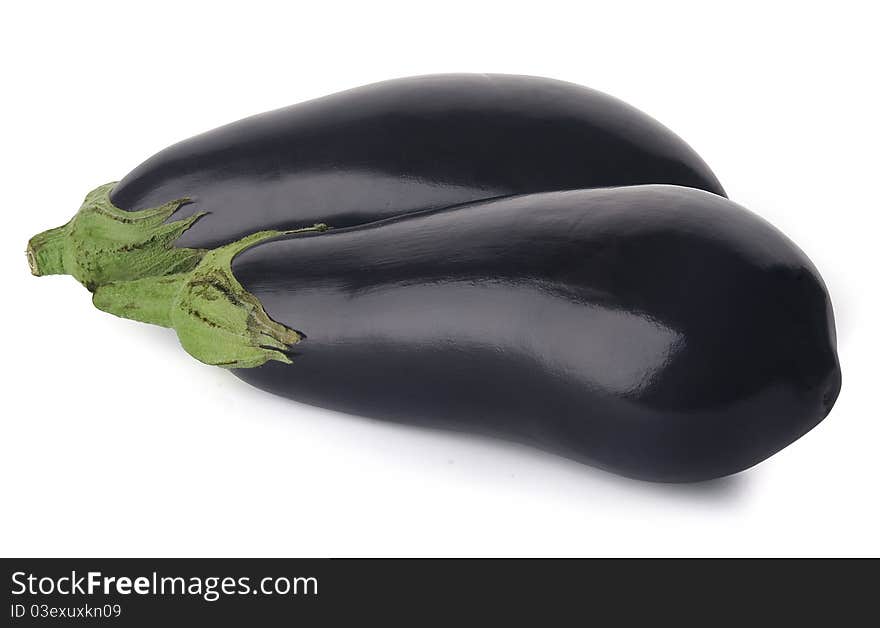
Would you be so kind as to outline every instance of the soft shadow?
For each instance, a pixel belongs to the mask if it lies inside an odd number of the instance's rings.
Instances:
[[[138,334],[147,338],[146,342],[167,347],[187,358],[189,357],[181,346],[176,333],[173,329],[166,328],[155,325],[131,321],[133,323],[138,326]]]
[[[751,484],[751,472],[747,470],[733,475],[701,482],[672,484],[666,483],[654,483],[624,478],[605,473],[613,477],[621,490],[631,490],[657,493],[667,495],[671,498],[697,501],[705,503],[728,504],[740,501],[746,496]]]

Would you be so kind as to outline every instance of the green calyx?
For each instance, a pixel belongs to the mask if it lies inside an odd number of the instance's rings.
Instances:
[[[179,199],[154,208],[129,212],[113,206],[109,196],[114,183],[98,187],[88,194],[79,211],[66,225],[37,234],[28,242],[27,257],[33,275],[70,274],[93,292],[93,303],[99,309],[120,317],[175,329],[184,349],[203,363],[229,368],[252,368],[273,360],[290,363],[287,351],[303,338],[301,334],[271,319],[257,298],[245,290],[232,273],[231,262],[237,254],[263,241],[284,235],[328,230],[324,224],[288,231],[263,231],[211,250],[174,247],[174,242],[206,212],[201,212],[177,221],[167,221],[189,199]]]
[[[328,228],[323,224],[292,231],[263,231],[207,252],[199,264],[190,272],[111,283],[98,287],[93,294],[93,303],[99,309],[118,316],[175,329],[181,344],[188,353],[203,363],[229,368],[253,368],[271,360],[291,363],[286,352],[303,337],[300,333],[272,320],[256,297],[245,290],[231,272],[231,262],[237,254],[258,243],[282,235],[324,231]]]
[[[205,253],[203,249],[174,248],[173,243],[205,213],[201,212],[181,220],[166,222],[179,207],[188,202],[188,199],[178,199],[157,207],[138,211],[126,211],[112,205],[109,195],[115,183],[109,183],[97,188],[88,194],[76,215],[66,225],[37,234],[28,242],[27,257],[33,275],[70,274],[90,290],[110,282],[186,272],[194,268]]]

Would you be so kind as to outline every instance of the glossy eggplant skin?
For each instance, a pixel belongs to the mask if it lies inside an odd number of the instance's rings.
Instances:
[[[211,213],[181,236],[177,246],[209,249],[264,229],[290,229],[323,222],[337,229],[410,213],[507,195],[557,190],[658,183],[688,186],[725,194],[717,179],[700,157],[676,135],[646,115],[616,99],[579,85],[542,78],[505,75],[427,75],[378,83],[245,119],[170,146],[143,163],[117,184],[110,197],[116,206],[126,210],[140,210],[187,196],[194,200],[176,213],[181,218],[203,210]]]
[[[824,418],[837,397],[841,382],[831,304],[821,278],[804,253],[766,221],[720,196],[678,186],[635,186],[619,188],[547,193],[494,200],[315,235],[283,238],[256,245],[233,260],[233,272],[245,288],[259,298],[272,318],[306,334],[294,348],[292,365],[273,362],[234,373],[257,387],[310,404],[371,417],[492,434],[532,444],[634,478],[674,482],[712,479],[748,468],[794,441]]]

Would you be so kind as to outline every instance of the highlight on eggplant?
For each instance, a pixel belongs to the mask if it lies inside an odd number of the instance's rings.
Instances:
[[[97,287],[94,304],[112,314],[175,327],[185,348],[202,361],[223,365],[254,386],[314,405],[377,418],[491,434],[528,443],[634,478],[673,482],[707,480],[744,470],[782,449],[818,424],[834,405],[841,383],[831,303],[820,275],[802,251],[765,220],[718,195],[679,186],[649,185],[533,194],[484,201],[335,230],[292,233],[267,232],[254,243],[215,256],[207,266],[174,279],[148,278]],[[243,293],[254,299],[240,308]]]
[[[93,189],[71,222],[33,237],[27,253],[33,274],[70,274],[91,290],[110,282],[173,275],[193,270],[207,251],[268,231],[294,230],[321,223],[338,228],[495,197],[546,191],[654,183],[665,183],[700,188],[723,196],[724,190],[705,162],[675,134],[645,114],[616,99],[590,89],[562,81],[527,76],[472,74],[418,76],[373,84],[241,120],[170,146],[141,164],[119,182]]]

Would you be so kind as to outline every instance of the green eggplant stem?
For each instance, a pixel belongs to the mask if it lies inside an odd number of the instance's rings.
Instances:
[[[110,192],[116,183],[108,183],[91,191],[74,217],[65,225],[36,234],[28,243],[27,255],[32,274],[37,276],[68,273],[90,290],[106,283],[185,272],[194,269],[205,253],[205,249],[175,248],[173,243],[206,212],[200,212],[180,220],[166,222],[188,199],[177,199],[157,207],[136,211],[126,211],[115,206],[110,199]]]
[[[188,353],[203,363],[229,368],[253,368],[271,360],[290,363],[287,353],[291,346],[302,339],[302,334],[271,319],[257,298],[245,290],[232,273],[231,262],[237,254],[260,242],[283,235],[326,231],[326,225],[321,224],[290,231],[263,231],[209,251],[191,272],[116,282],[97,287],[93,295],[93,303],[98,309],[121,317],[175,329],[182,346]]]
[[[37,234],[28,242],[27,257],[33,275],[70,274],[93,293],[93,303],[99,309],[120,317],[174,329],[184,349],[201,362],[227,368],[252,368],[273,360],[289,363],[288,349],[304,337],[299,333],[271,319],[258,299],[244,288],[233,275],[231,265],[234,257],[251,246],[279,236],[328,230],[323,223],[300,229],[262,231],[213,249],[175,248],[175,240],[207,212],[201,212],[180,220],[168,221],[176,210],[189,200],[179,199],[154,208],[129,212],[113,206],[109,196],[114,184],[109,183],[90,192],[77,214],[66,225]]]

